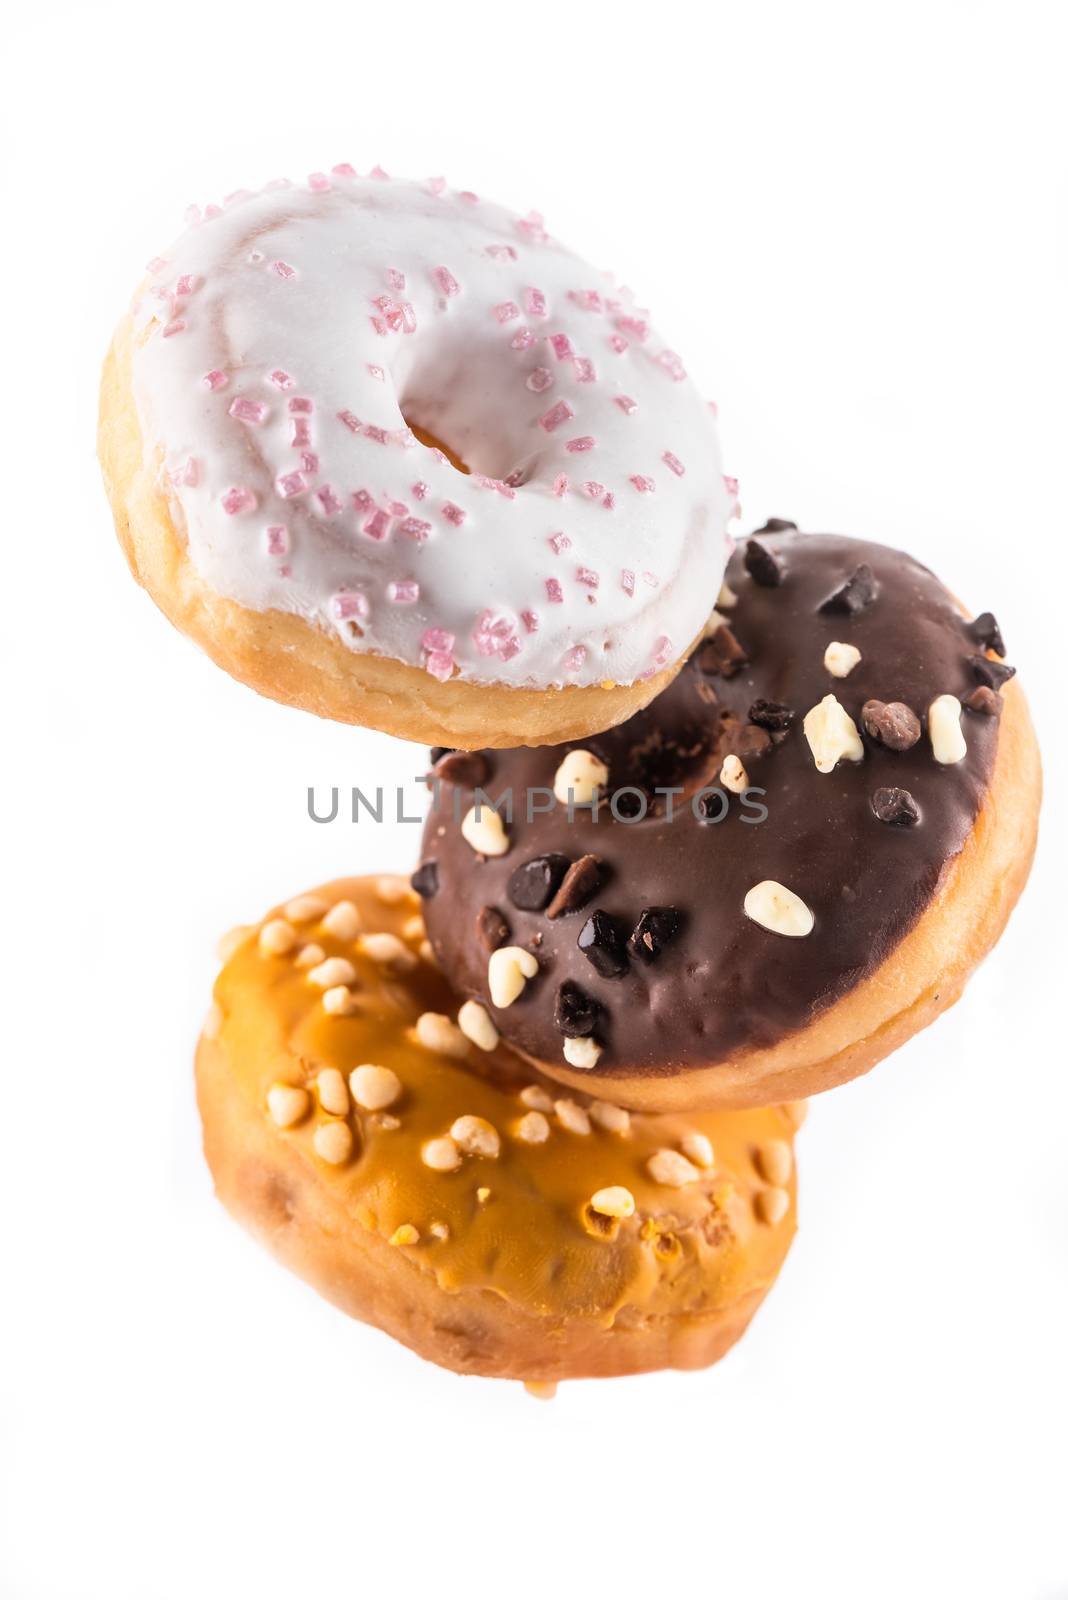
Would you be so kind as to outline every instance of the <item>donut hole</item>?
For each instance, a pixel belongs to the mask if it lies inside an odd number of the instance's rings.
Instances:
[[[410,430],[424,447],[439,452],[444,455],[455,470],[465,475],[470,475],[471,469],[461,458],[444,440],[422,426],[407,414],[403,413],[405,421]]]
[[[519,488],[536,472],[542,442],[524,407],[516,404],[513,391],[515,373],[510,364],[483,360],[463,338],[444,334],[431,365],[421,361],[410,371],[394,369],[397,398],[404,421],[422,445],[442,452],[455,470],[465,475],[480,474]]]

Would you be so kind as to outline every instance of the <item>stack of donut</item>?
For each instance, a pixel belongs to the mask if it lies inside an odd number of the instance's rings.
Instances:
[[[1002,929],[1029,872],[1041,781],[1033,729],[993,614],[971,617],[928,570],[896,550],[774,522],[735,542],[727,534],[736,488],[722,472],[712,413],[633,297],[556,244],[538,216],[519,217],[439,182],[404,184],[343,166],[198,211],[168,256],[155,259],[105,364],[99,445],[118,530],[133,570],[166,614],[239,679],[286,703],[433,744],[421,861],[410,878],[346,879],[292,899],[230,937],[196,1058],[206,1154],[221,1200],[287,1263],[338,1305],[453,1370],[519,1379],[543,1395],[560,1379],[710,1364],[739,1337],[782,1266],[796,1223],[794,1140],[807,1097],[867,1070],[952,1002]]]

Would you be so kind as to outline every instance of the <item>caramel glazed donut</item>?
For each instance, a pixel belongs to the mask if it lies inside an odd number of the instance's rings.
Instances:
[[[197,1084],[207,1158],[221,1201],[289,1266],[347,1313],[380,1327],[423,1356],[455,1370],[549,1386],[558,1379],[704,1366],[718,1359],[742,1333],[784,1261],[796,1225],[793,1137],[803,1106],[720,1114],[633,1116],[606,1101],[560,1095],[501,1046],[485,1009],[470,1001],[460,1008],[431,960],[416,899],[403,878],[347,880],[299,897],[231,936],[197,1054]]]
[[[433,767],[436,794],[413,884],[423,896],[429,939],[453,988],[484,1003],[506,1042],[553,1077],[636,1108],[661,1111],[757,1105],[806,1096],[862,1074],[957,999],[968,976],[997,939],[1028,875],[1036,838],[1041,782],[1039,756],[1025,703],[991,614],[969,621],[932,573],[901,552],[847,538],[800,534],[792,523],[774,521],[734,552],[711,634],[669,689],[647,710],[577,749],[441,755]],[[501,810],[475,803],[477,785]]]
[[[105,362],[98,447],[119,537],[134,574],[167,616],[233,676],[279,701],[421,742],[493,746],[580,738],[628,716],[665,686],[703,630],[725,566],[737,486],[722,473],[713,412],[631,295],[550,238],[538,216],[520,217],[469,193],[357,174],[345,164],[300,185],[276,184],[191,214],[188,229],[164,258],[155,259]]]

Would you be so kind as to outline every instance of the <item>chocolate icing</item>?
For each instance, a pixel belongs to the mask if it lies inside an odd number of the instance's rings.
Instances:
[[[975,637],[947,591],[928,570],[900,552],[843,537],[764,530],[759,539],[782,567],[782,582],[770,588],[749,575],[742,544],[731,559],[727,581],[738,597],[729,625],[748,658],[742,666],[706,643],[656,702],[617,728],[574,745],[491,752],[484,792],[494,801],[511,787],[515,806],[507,856],[482,860],[461,837],[458,821],[473,802],[473,793],[444,780],[424,836],[423,859],[437,861],[441,892],[423,906],[430,940],[453,987],[486,1003],[503,1037],[536,1058],[561,1060],[558,991],[566,981],[597,1005],[595,1036],[605,1046],[596,1073],[667,1074],[709,1064],[742,1048],[771,1046],[848,992],[883,963],[929,904],[947,865],[963,846],[982,802],[997,750],[998,718],[963,712],[968,755],[954,767],[935,763],[926,732],[926,709],[938,693],[966,700],[975,687]],[[642,821],[626,823],[580,808],[570,824],[564,808],[526,820],[525,790],[548,789],[568,748],[592,750],[609,768],[608,790],[683,786],[670,822],[662,796]],[[509,879],[529,858],[554,854],[598,857],[600,886],[580,913],[551,920],[509,900]],[[489,1006],[485,944],[476,931],[480,911],[498,906],[510,924],[510,940],[533,949],[542,969],[509,1009]],[[590,960],[578,941],[594,912],[602,912],[627,942],[649,908],[679,913],[679,931],[661,943],[654,960],[638,960],[631,945],[624,975],[605,975],[614,962]],[[866,758],[819,774],[802,729],[802,718],[828,693],[836,696],[862,732]],[[781,882],[798,894],[815,914],[814,932],[803,938],[780,937],[746,918],[744,894],[763,878]],[[689,801],[704,785],[716,785],[723,756],[736,752],[764,797],[726,794],[727,814],[719,823],[695,820]],[[869,699],[910,706],[924,725],[921,739],[907,750],[891,750],[864,731],[861,710]],[[911,827],[881,822],[872,801],[878,789],[907,790],[920,816]],[[828,643],[855,643],[863,657],[846,679],[832,677],[822,663]],[[859,567],[876,597],[855,612],[824,606],[848,587]],[[758,700],[792,710],[787,727],[755,728],[748,713]],[[706,807],[713,818],[724,808],[714,795]],[[746,822],[763,803],[768,820]]]

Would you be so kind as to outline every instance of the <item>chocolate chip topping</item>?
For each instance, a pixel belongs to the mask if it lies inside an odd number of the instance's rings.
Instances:
[[[880,822],[894,826],[910,827],[918,823],[920,815],[918,807],[911,793],[906,789],[898,787],[880,787],[873,792],[871,799],[872,811]]]
[[[715,631],[698,649],[696,663],[699,671],[708,675],[721,675],[728,678],[733,677],[748,660],[746,651],[728,625],[724,623],[718,626]]]
[[[974,713],[990,716],[999,716],[1003,703],[998,694],[993,689],[986,685],[979,685],[963,701],[964,706]]]
[[[599,858],[591,854],[585,854],[568,868],[546,911],[547,918],[554,920],[579,910],[595,895],[602,883],[602,867]]]
[[[490,776],[490,763],[483,752],[465,752],[456,750],[444,752],[434,764],[433,771],[435,777],[461,787],[473,789],[483,786]]]
[[[747,571],[754,581],[764,587],[771,588],[777,587],[782,583],[785,570],[783,564],[773,552],[756,538],[751,538],[746,542],[744,562]]]
[[[772,517],[767,519],[764,525],[755,531],[754,538],[765,534],[778,533],[797,531],[798,525],[791,520]]]
[[[438,892],[439,884],[439,877],[437,861],[431,859],[424,862],[412,873],[410,881],[412,889],[421,897],[425,899],[430,899]]]
[[[886,748],[895,751],[904,751],[913,747],[920,738],[922,730],[920,721],[911,708],[900,702],[885,703],[875,698],[865,702],[862,708],[862,719],[865,731]]]
[[[608,978],[619,978],[628,970],[628,962],[624,936],[617,921],[606,912],[599,910],[594,912],[584,925],[578,936],[577,946],[601,977]]]
[[[568,858],[561,854],[553,853],[532,858],[520,866],[513,872],[508,885],[508,896],[514,906],[523,911],[543,911],[555,894],[570,865]]]
[[[968,637],[986,649],[993,650],[996,655],[1004,657],[1006,653],[1004,641],[995,616],[990,612],[983,612],[967,625]]]
[[[770,732],[781,732],[786,730],[794,719],[795,714],[793,710],[782,703],[765,699],[758,699],[749,706],[748,717],[750,722]]]
[[[739,597],[730,622],[752,661],[733,677],[711,677],[691,662],[651,706],[595,741],[617,790],[629,786],[652,799],[656,786],[682,786],[671,823],[655,804],[641,821],[616,821],[607,807],[578,809],[569,824],[564,806],[526,820],[525,790],[549,788],[568,745],[493,752],[492,797],[511,787],[515,802],[509,855],[477,863],[450,806],[430,819],[424,851],[438,860],[442,890],[422,907],[432,941],[453,988],[467,994],[485,990],[486,948],[474,932],[478,908],[488,901],[503,907],[515,863],[543,854],[595,855],[603,862],[604,886],[577,919],[510,910],[513,929],[505,941],[527,947],[535,932],[544,934],[537,956],[550,981],[529,985],[522,1002],[494,1015],[503,1037],[536,1059],[561,1061],[562,1038],[554,1020],[556,993],[569,980],[602,1007],[595,1036],[605,1048],[594,1073],[673,1074],[776,1043],[864,981],[885,962],[931,901],[947,865],[962,849],[981,803],[997,749],[999,718],[968,712],[966,759],[939,768],[924,737],[909,750],[893,751],[865,735],[865,759],[820,775],[796,725],[775,744],[767,730],[747,721],[750,706],[759,696],[792,707],[799,718],[828,693],[822,654],[842,636],[842,615],[820,614],[819,605],[865,563],[880,586],[879,599],[856,624],[862,659],[836,692],[859,728],[865,701],[899,702],[921,711],[938,692],[966,700],[977,685],[967,658],[979,648],[951,596],[925,567],[894,550],[846,539],[786,532],[761,535],[788,567],[788,581],[773,591],[747,580],[741,547],[733,555],[726,580]],[[621,977],[604,978],[576,942],[577,924],[603,908],[628,938],[644,907],[675,907],[685,919],[682,932],[649,964],[635,956]],[[814,911],[815,927],[805,939],[773,938],[741,909],[748,889],[766,878],[786,885]],[[729,792],[723,821],[700,823],[690,808],[690,797],[716,784],[725,753],[738,753],[768,815],[754,822],[752,804]],[[872,811],[872,793],[883,786],[909,790],[923,814],[919,826],[883,825]],[[715,685],[716,704],[701,695]]]
[[[976,654],[968,657],[974,676],[984,685],[998,692],[1006,681],[1015,676],[1016,668],[1006,663],[994,660],[982,654]]]
[[[679,911],[672,907],[651,907],[643,910],[628,943],[629,950],[647,964],[657,960],[667,944],[676,937],[683,925],[683,919]]]
[[[511,931],[508,921],[496,907],[484,904],[476,914],[476,927],[479,940],[483,948],[491,953],[496,949],[508,943],[511,936]]]
[[[554,1005],[553,1018],[554,1027],[566,1037],[575,1038],[589,1037],[594,1033],[602,1007],[577,984],[567,979],[558,989]]]
[[[872,605],[879,593],[879,585],[872,568],[868,563],[862,562],[855,569],[847,581],[820,604],[819,611],[825,615],[846,615],[853,616],[865,610]]]

